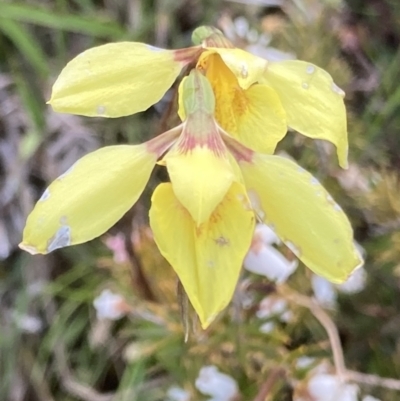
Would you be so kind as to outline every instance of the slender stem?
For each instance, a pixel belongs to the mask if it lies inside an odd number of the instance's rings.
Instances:
[[[310,310],[310,311],[321,324],[327,332],[331,346],[336,373],[341,379],[345,378],[347,370],[345,364],[343,351],[338,331],[336,325],[330,317],[316,301],[293,290],[286,286],[281,285],[277,290],[287,299],[292,302],[305,307]]]
[[[385,378],[375,375],[367,374],[359,372],[348,370],[346,373],[346,377],[348,380],[372,386],[384,387],[388,389],[400,391],[400,380],[389,378]]]
[[[285,376],[285,370],[282,368],[275,368],[277,369],[273,369],[268,377],[261,387],[258,393],[254,399],[253,401],[264,401],[268,395],[271,391],[276,382],[281,378]]]
[[[337,375],[344,381],[351,381],[366,385],[383,387],[388,389],[400,391],[400,380],[389,378],[384,378],[377,375],[367,374],[346,369],[343,350],[337,327],[331,318],[317,302],[311,298],[303,295],[285,285],[277,286],[277,292],[289,301],[307,308],[321,324],[327,332],[329,339],[333,355],[334,363]]]

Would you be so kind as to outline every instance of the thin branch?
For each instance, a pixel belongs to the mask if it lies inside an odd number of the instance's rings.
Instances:
[[[367,374],[346,369],[343,350],[337,327],[331,318],[317,302],[311,298],[303,295],[285,285],[277,286],[277,292],[289,301],[307,308],[309,310],[325,329],[328,335],[332,351],[336,373],[341,380],[346,381],[351,381],[366,385],[382,387],[393,390],[400,391],[400,380],[389,378],[384,378],[377,375]]]
[[[400,391],[400,380],[389,378],[383,378],[379,376],[375,375],[362,373],[355,371],[347,370],[346,375],[348,380],[372,386],[384,387],[388,389]]]
[[[281,295],[290,301],[299,305],[306,307],[315,317],[319,321],[326,331],[328,335],[333,355],[333,358],[337,376],[342,379],[345,378],[347,370],[345,364],[344,355],[338,331],[334,322],[321,306],[314,300],[295,291],[286,286],[281,286],[276,289]]]
[[[260,389],[253,401],[264,401],[269,393],[270,393],[273,387],[278,380],[285,376],[285,370],[282,368],[276,368],[278,369],[273,369],[267,379],[263,384]]]

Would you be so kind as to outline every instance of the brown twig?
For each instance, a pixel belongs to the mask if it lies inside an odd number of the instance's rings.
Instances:
[[[343,351],[338,331],[336,325],[330,317],[318,303],[313,299],[298,293],[286,286],[278,286],[278,292],[289,301],[305,307],[310,310],[310,311],[321,324],[327,332],[329,339],[331,345],[336,373],[340,378],[344,378],[347,370],[345,364]]]
[[[348,380],[368,385],[375,386],[384,387],[388,389],[400,391],[400,380],[389,378],[383,378],[379,376],[375,375],[367,374],[355,371],[348,370],[346,373],[346,377]]]
[[[286,373],[284,369],[282,368],[275,368],[277,369],[273,369],[268,377],[261,387],[258,393],[254,399],[253,401],[264,401],[267,396],[271,391],[276,382],[280,379],[284,377]]]
[[[372,386],[376,386],[383,387],[388,389],[400,391],[400,380],[389,378],[384,378],[377,375],[367,374],[346,369],[343,350],[337,327],[331,318],[319,304],[314,300],[297,292],[285,285],[277,286],[277,292],[289,301],[307,308],[309,310],[325,329],[328,335],[333,356],[336,373],[341,380],[346,381],[351,381]]]

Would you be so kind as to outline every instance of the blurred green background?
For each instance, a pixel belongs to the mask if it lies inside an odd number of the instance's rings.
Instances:
[[[355,295],[339,294],[337,308],[329,312],[338,327],[348,368],[391,378],[400,378],[400,85],[400,5],[398,0],[250,0],[246,1],[198,0],[0,0],[0,401],[56,401],[166,400],[168,389],[174,385],[184,388],[194,401],[207,399],[195,389],[195,380],[202,366],[213,364],[237,380],[242,400],[292,400],[293,383],[302,380],[308,372],[295,367],[296,359],[305,355],[321,360],[331,355],[326,333],[312,314],[300,306],[290,305],[294,318],[289,322],[277,322],[271,333],[262,333],[256,313],[258,302],[276,288],[264,277],[243,273],[237,296],[226,312],[205,332],[191,327],[188,342],[184,342],[185,323],[190,312],[180,313],[185,300],[179,295],[176,277],[155,246],[148,228],[149,197],[157,184],[167,178],[164,170],[156,170],[143,196],[133,209],[106,235],[90,243],[58,251],[46,256],[31,256],[17,249],[26,217],[48,184],[80,157],[100,146],[119,143],[137,143],[156,135],[175,123],[175,87],[158,104],[142,114],[111,120],[56,114],[45,104],[57,75],[72,57],[93,46],[114,41],[139,41],[162,47],[176,48],[190,46],[191,31],[199,25],[217,25],[236,45],[273,58],[297,57],[325,68],[346,92],[350,148],[350,170],[340,172],[332,148],[290,132],[279,146],[279,152],[286,152],[318,178],[347,212],[355,230],[356,239],[366,252],[367,285]],[[98,319],[92,302],[106,287],[124,297],[128,314],[116,322]],[[301,265],[287,283],[298,291],[311,296],[310,272]],[[361,385],[361,390],[387,401],[400,400],[400,392]],[[277,367],[285,372],[265,394],[260,390]]]

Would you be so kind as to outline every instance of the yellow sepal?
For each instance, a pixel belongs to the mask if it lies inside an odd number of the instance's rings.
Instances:
[[[108,44],[92,48],[80,54],[67,64],[54,84],[52,94],[49,102],[55,111],[89,116],[112,117],[118,117],[125,116],[145,110],[160,100],[165,93],[172,85],[186,62],[178,61],[173,51],[156,48],[142,43],[128,42],[121,42]]]
[[[20,247],[33,254],[39,253],[46,254],[58,248],[81,243],[88,241],[102,234],[120,219],[137,200],[144,188],[158,157],[153,153],[148,152],[145,145],[130,146],[126,145],[105,147],[89,154],[76,162],[69,170],[59,177],[49,186],[28,217]]]
[[[230,187],[234,177],[233,169],[226,153],[219,155],[206,146],[196,146],[185,154],[176,149],[169,152],[164,158],[172,184],[174,193],[183,206],[188,210],[196,224],[199,225],[207,220],[224,197]]]
[[[278,156],[255,154],[251,163],[241,160],[240,164],[248,193],[260,218],[274,229],[276,233],[299,258],[307,266],[316,273],[335,283],[340,283],[345,281],[354,269],[360,266],[363,261],[353,242],[353,230],[347,217],[340,207],[314,177],[295,163],[287,159]]]

